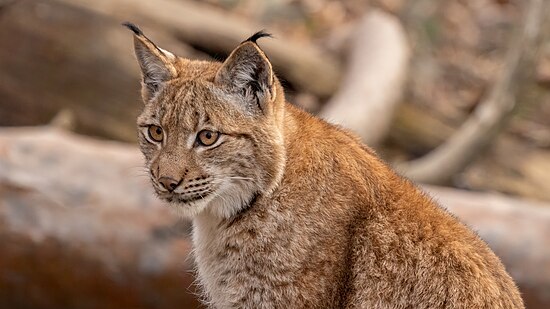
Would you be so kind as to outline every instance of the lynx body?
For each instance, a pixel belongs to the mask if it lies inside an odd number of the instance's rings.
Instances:
[[[128,24],[135,34],[135,51],[143,73],[142,94],[146,106],[138,119],[140,145],[156,192],[177,212],[193,221],[193,243],[199,281],[203,289],[205,302],[213,308],[522,308],[522,300],[515,285],[499,260],[478,236],[432,200],[413,184],[393,171],[351,133],[316,118],[285,102],[283,89],[274,74],[269,60],[255,42],[263,33],[257,34],[239,45],[223,63],[183,59],[157,47],[135,26]]]

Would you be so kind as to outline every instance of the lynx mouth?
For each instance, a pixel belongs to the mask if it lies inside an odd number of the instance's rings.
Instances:
[[[204,179],[195,179],[189,182],[185,186],[181,186],[169,191],[152,178],[151,177],[152,185],[157,197],[162,200],[173,204],[175,203],[184,205],[193,204],[194,202],[198,202],[202,200],[206,200],[216,190],[216,186],[209,181],[204,183]]]
[[[171,203],[190,204],[197,201],[204,200],[211,195],[212,191],[213,190],[205,190],[205,191],[189,194],[167,193],[157,193],[158,197],[166,201]]]

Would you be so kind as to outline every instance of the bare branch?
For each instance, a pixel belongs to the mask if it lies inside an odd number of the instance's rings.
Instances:
[[[365,142],[371,145],[377,144],[385,138],[389,130],[396,106],[400,99],[408,67],[410,52],[405,32],[397,18],[381,11],[371,11],[359,23],[354,33],[348,39],[353,42],[350,50],[346,74],[339,90],[327,104],[320,116],[332,122],[344,125],[360,135]]]
[[[446,142],[422,158],[406,163],[398,167],[403,174],[419,182],[438,184],[448,182],[451,177],[464,169],[480,152],[484,150],[505,126],[518,105],[515,99],[518,92],[518,85],[522,79],[531,78],[537,53],[540,47],[541,36],[543,24],[546,18],[550,18],[548,1],[542,0],[530,0],[523,22],[517,35],[512,41],[503,69],[490,92],[460,129]]]

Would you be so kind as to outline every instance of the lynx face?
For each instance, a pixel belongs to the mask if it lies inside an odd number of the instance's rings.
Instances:
[[[207,210],[218,217],[228,218],[246,206],[255,196],[270,191],[280,179],[284,165],[284,149],[280,122],[282,118],[278,110],[277,90],[269,62],[254,41],[244,41],[223,64],[183,59],[157,47],[136,28],[129,26],[135,33],[135,51],[143,73],[142,94],[146,106],[137,121],[140,147],[144,155],[152,184],[158,196],[169,203],[177,212],[186,217],[192,217]]]

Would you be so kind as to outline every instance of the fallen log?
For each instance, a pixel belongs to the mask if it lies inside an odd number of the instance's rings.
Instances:
[[[135,64],[132,48],[132,37],[121,27],[119,22],[87,11],[46,0],[18,0],[2,8],[0,19],[0,41],[5,42],[0,49],[0,125],[6,126],[47,124],[60,110],[69,110],[74,116],[74,124],[76,132],[128,141],[135,140],[135,120],[142,106],[139,90],[140,74]],[[155,37],[156,42],[183,56],[204,59],[205,55],[150,25],[147,32]]]
[[[154,1],[142,0],[55,0],[62,3],[86,9],[105,16],[109,16],[121,20],[132,19],[133,22],[140,23],[144,21],[162,26],[166,32],[170,32],[187,43],[217,52],[223,52],[227,54],[245,39],[264,27],[255,23],[231,16],[211,6],[189,1],[161,0]],[[339,84],[341,72],[340,65],[336,58],[313,45],[302,44],[283,39],[283,35],[275,33],[275,39],[262,41],[261,45],[268,55],[276,70],[281,73],[291,82],[305,90],[321,97],[327,97],[334,93]]]
[[[141,106],[139,102],[139,77],[131,47],[131,36],[118,24],[125,19],[132,19],[143,24],[148,34],[161,46],[185,57],[198,58],[206,57],[175,38],[181,34],[172,30],[176,26],[155,23],[155,18],[145,16],[149,13],[160,14],[154,10],[142,10],[139,16],[129,12],[108,13],[108,5],[122,6],[120,0],[98,2],[98,8],[92,2],[32,0],[18,0],[5,7],[0,18],[0,40],[11,43],[0,50],[0,95],[3,99],[0,108],[0,125],[31,125],[46,124],[61,110],[68,110],[74,115],[76,132],[128,141],[135,140],[134,121]],[[453,129],[436,117],[412,104],[404,104],[397,107],[389,138],[409,153],[423,154],[439,145],[449,136]],[[221,44],[222,52],[228,53],[246,36],[259,29],[257,25],[249,25],[237,34],[227,31],[216,32],[214,36],[202,36],[197,39],[208,39],[208,44]],[[304,83],[314,83],[310,77],[341,75],[343,69],[336,60],[327,62],[319,58],[320,62],[309,66],[304,75]],[[279,49],[283,46],[297,46],[306,53],[310,50],[318,50],[313,46],[305,48],[277,34],[275,39],[261,41],[262,46],[275,43]],[[281,53],[280,57],[292,57],[280,60],[280,66],[290,66],[287,70],[298,70],[299,66],[294,63],[294,51]],[[332,94],[339,86],[339,78],[326,78],[327,85],[320,87],[322,92]],[[440,123],[439,129],[430,130],[425,123]],[[202,23],[201,18],[185,21]],[[324,68],[330,62],[336,69]],[[229,15],[218,16],[224,22]],[[304,58],[313,58],[318,51]],[[298,87],[301,92],[309,88]],[[237,18],[231,17],[228,24]],[[337,70],[337,74],[327,72]],[[230,35],[229,39],[220,36]],[[239,20],[238,24],[247,24]],[[200,24],[189,29],[196,29]]]
[[[120,21],[130,19],[135,22],[159,27],[186,43],[219,53],[229,54],[237,44],[252,33],[264,27],[220,11],[210,6],[188,1],[160,0],[153,2],[142,0],[137,1],[129,0],[57,0],[52,2],[87,10],[97,15]],[[335,94],[339,88],[342,76],[346,74],[343,66],[335,56],[321,50],[314,45],[295,42],[287,38],[283,34],[275,33],[275,39],[260,42],[281,76],[291,82],[301,91],[309,92],[321,98],[327,98]],[[413,104],[403,104],[396,107],[394,122],[391,125],[389,135],[392,142],[416,154],[424,154],[439,145],[449,137],[454,128],[432,114]],[[425,123],[439,124],[438,129],[428,130]],[[156,34],[152,34],[147,30],[149,36],[157,41]],[[361,87],[350,87],[355,90]],[[162,42],[158,42],[163,48]]]
[[[192,264],[188,257],[190,246],[187,224],[171,214],[153,195],[140,167],[142,162],[134,146],[93,140],[62,132],[56,129],[39,127],[30,129],[2,129],[0,133],[0,241],[2,245],[0,261],[0,307],[28,309],[87,308],[117,309],[122,308],[198,308],[192,273]]]
[[[86,301],[93,302],[92,308],[145,307],[150,308],[170,308],[195,306],[191,291],[186,292],[192,279],[187,272],[192,267],[188,258],[189,244],[186,231],[189,227],[171,214],[152,195],[137,146],[86,138],[51,127],[0,128],[0,240],[4,244],[0,268],[0,307],[35,308],[57,308]],[[440,187],[425,187],[431,194],[453,213],[476,230],[502,259],[505,265],[519,285],[529,308],[548,308],[550,304],[550,238],[550,205],[525,201],[496,194],[468,192]],[[20,292],[32,290],[32,294]]]

